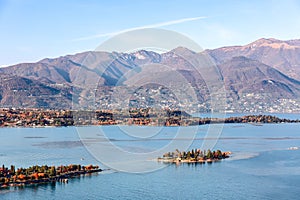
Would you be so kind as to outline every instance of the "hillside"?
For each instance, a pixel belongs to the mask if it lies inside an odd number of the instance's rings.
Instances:
[[[244,46],[233,46],[218,48],[219,49],[208,50],[208,53],[214,58],[217,63],[222,63],[227,61],[234,57],[239,56],[243,56],[255,60],[259,61],[276,69],[290,77],[295,79],[300,80],[300,40],[289,40],[285,41],[274,39],[267,39],[263,38],[258,40]]]
[[[151,51],[141,50],[133,53],[111,52],[85,52],[73,55],[69,55],[51,59],[47,58],[35,63],[23,63],[0,69],[1,75],[0,96],[0,107],[7,107],[13,106],[24,107],[70,108],[74,107],[113,108],[125,106],[145,107],[151,106],[176,108],[183,104],[209,110],[210,94],[209,87],[221,87],[214,85],[216,79],[220,79],[224,83],[228,99],[228,109],[241,110],[242,102],[248,101],[255,104],[255,101],[265,101],[265,106],[273,104],[278,107],[281,99],[298,100],[300,96],[300,40],[292,40],[284,41],[273,39],[261,39],[244,46],[238,46],[224,47],[212,50],[207,50],[203,52],[195,52],[183,47],[179,47],[168,52],[160,54]],[[214,69],[218,69],[220,76],[216,77]],[[214,64],[210,60],[215,61],[215,68],[207,66]],[[246,99],[250,96],[255,96],[255,98]]]

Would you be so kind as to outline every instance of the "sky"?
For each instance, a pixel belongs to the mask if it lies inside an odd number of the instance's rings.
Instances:
[[[44,58],[51,58],[95,49],[102,43],[114,35],[127,30],[134,30],[140,28],[160,28],[177,32],[185,35],[200,45],[203,49],[211,49],[226,46],[248,44],[260,38],[275,38],[283,40],[294,39],[300,39],[300,1],[296,0],[183,0],[126,0],[122,1],[112,0],[63,0],[48,0],[43,1],[37,0],[0,0],[0,67],[25,62],[36,62]]]

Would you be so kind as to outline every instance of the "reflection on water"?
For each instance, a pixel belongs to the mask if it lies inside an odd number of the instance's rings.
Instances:
[[[34,144],[31,145],[34,146],[38,146],[44,148],[52,148],[50,149],[55,148],[53,149],[58,148],[69,148],[82,147],[83,145],[81,141],[56,141],[52,142],[45,142]]]
[[[230,157],[224,161],[231,161],[238,160],[249,159],[259,156],[259,153],[257,152],[236,152],[232,153]]]
[[[35,139],[42,138],[46,138],[48,137],[38,136],[26,136],[23,138],[30,139]]]

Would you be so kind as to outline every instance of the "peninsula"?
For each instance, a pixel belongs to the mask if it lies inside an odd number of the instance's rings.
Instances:
[[[69,178],[77,177],[86,174],[96,173],[102,171],[99,166],[95,166],[91,165],[85,166],[70,164],[72,165],[64,166],[62,165],[57,167],[53,166],[46,166],[48,165],[38,166],[38,165],[27,168],[20,168],[16,169],[14,165],[11,165],[10,168],[6,167],[3,164],[0,170],[0,188],[14,187],[28,185],[39,184],[61,182],[68,183]]]

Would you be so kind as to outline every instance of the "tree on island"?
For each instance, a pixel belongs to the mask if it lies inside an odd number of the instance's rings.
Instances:
[[[54,166],[52,166],[49,171],[49,176],[52,177],[56,176],[56,170]]]
[[[221,151],[219,150],[217,150],[216,153],[216,157],[220,159],[224,156],[223,155]]]
[[[190,159],[191,157],[191,152],[189,150],[186,155],[186,159]]]
[[[195,158],[195,153],[193,148],[191,152],[191,157],[194,158]]]
[[[209,148],[207,151],[206,157],[209,159],[212,159],[213,158],[213,154]]]

